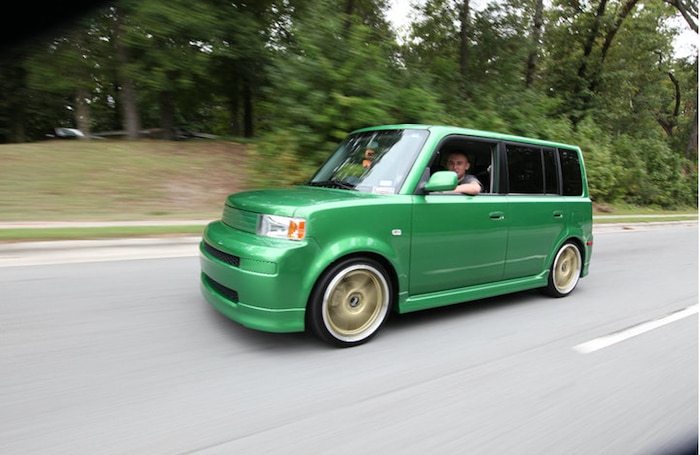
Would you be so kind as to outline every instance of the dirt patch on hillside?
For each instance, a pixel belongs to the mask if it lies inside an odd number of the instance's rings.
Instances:
[[[246,146],[231,142],[190,142],[179,144],[178,148],[171,151],[174,155],[183,155],[189,157],[189,165],[168,179],[161,182],[162,197],[161,202],[164,206],[164,210],[173,215],[181,213],[194,215],[199,213],[219,215],[226,197],[230,194],[246,190],[249,186],[248,181],[248,168],[247,164],[248,154]]]

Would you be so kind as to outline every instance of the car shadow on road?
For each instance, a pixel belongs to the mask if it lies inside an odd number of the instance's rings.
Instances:
[[[469,318],[498,311],[510,307],[522,307],[529,304],[556,300],[548,297],[536,290],[529,290],[510,294],[460,303],[441,307],[402,314],[393,313],[387,322],[387,326],[393,329],[400,329],[425,325],[439,324],[446,320],[453,320],[457,318]]]
[[[203,298],[201,306],[206,306],[205,311],[206,321],[211,324],[211,330],[216,332],[220,336],[224,338],[224,342],[247,347],[253,350],[297,351],[314,347],[325,347],[322,343],[306,333],[275,333],[259,331],[245,327],[221,314],[212,307]]]
[[[460,319],[466,320],[477,316],[496,312],[511,307],[520,307],[533,303],[552,302],[557,299],[548,298],[536,290],[530,290],[507,295],[489,298],[403,314],[392,313],[384,326],[380,331],[390,330],[394,332],[409,331],[423,327],[429,327]],[[229,319],[217,311],[202,299],[201,304],[204,308],[206,321],[210,326],[211,331],[215,332],[225,343],[257,351],[274,350],[275,352],[284,351],[297,352],[307,350],[318,350],[337,349],[318,339],[308,332],[300,333],[274,333],[259,331],[247,328]]]

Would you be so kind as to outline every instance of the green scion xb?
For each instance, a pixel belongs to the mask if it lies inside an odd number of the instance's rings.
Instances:
[[[221,219],[207,225],[200,247],[201,290],[208,302],[227,317],[247,327],[268,332],[296,332],[308,329],[324,341],[340,346],[360,345],[376,334],[391,312],[405,313],[537,288],[554,297],[566,297],[588,273],[592,250],[592,208],[581,150],[576,146],[455,127],[419,125],[389,125],[356,130],[348,136],[308,182],[298,186],[236,193],[227,198]],[[458,175],[454,168],[455,155],[466,163],[471,180],[477,179],[482,190],[474,195],[457,192]]]

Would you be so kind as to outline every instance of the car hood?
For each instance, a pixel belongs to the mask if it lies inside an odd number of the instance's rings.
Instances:
[[[297,186],[293,187],[249,191],[232,194],[227,199],[227,205],[237,209],[257,213],[263,213],[287,216],[294,216],[299,208],[312,207],[324,204],[341,203],[345,201],[355,201],[363,199],[374,199],[382,196],[364,192],[316,187]]]

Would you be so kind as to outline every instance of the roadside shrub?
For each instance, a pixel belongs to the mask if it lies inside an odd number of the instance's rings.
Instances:
[[[586,167],[591,199],[597,202],[615,202],[624,194],[621,185],[625,171],[616,160],[612,152],[613,148],[604,132],[589,119],[581,122],[573,136],[573,143],[579,146],[582,150]]]
[[[295,129],[280,129],[269,133],[262,137],[255,146],[251,147],[251,155],[255,161],[250,164],[250,186],[254,188],[284,186],[301,183],[311,178],[318,167],[333,150],[335,145],[325,141],[318,134],[313,134],[305,127],[299,126]]]
[[[693,171],[693,166],[686,166],[684,159],[673,153],[666,142],[660,139],[646,138],[634,138],[627,136],[620,136],[614,143],[615,152],[621,159],[625,171],[621,182],[625,189],[625,200],[636,205],[653,205],[665,208],[673,208],[691,205],[697,205],[697,170]]]

